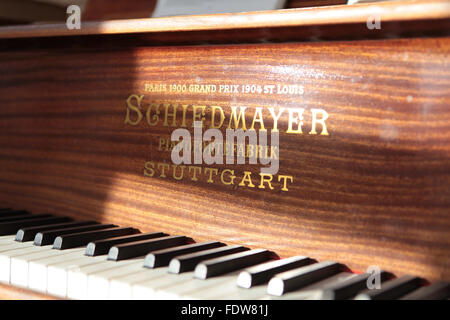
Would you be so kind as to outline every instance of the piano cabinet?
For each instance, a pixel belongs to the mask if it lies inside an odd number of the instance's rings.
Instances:
[[[381,29],[367,29],[366,21],[374,9],[372,4],[295,9],[265,12],[83,23],[80,30],[68,30],[63,24],[0,27],[0,206],[29,210],[34,213],[49,213],[137,228],[144,232],[157,231],[175,235],[185,235],[199,242],[212,240],[272,250],[282,257],[306,255],[319,261],[332,260],[341,262],[351,270],[364,272],[368,266],[376,265],[397,275],[413,274],[431,281],[450,280],[450,60],[450,12],[448,1],[385,1],[376,5],[381,16]],[[217,128],[225,136],[226,128],[242,128],[271,134],[276,127],[269,108],[280,114],[277,120],[279,143],[278,153],[266,155],[280,164],[277,175],[261,176],[262,164],[187,164],[175,167],[170,158],[175,142],[168,142],[174,129],[186,129],[193,134],[193,121],[203,121],[204,129]],[[44,298],[36,294],[1,285],[0,294],[20,298]],[[324,111],[316,118],[316,134],[311,134],[314,121],[311,109]],[[301,88],[295,92],[277,91],[277,85]],[[232,93],[220,89],[235,85],[237,91]],[[208,93],[195,85],[210,85]],[[327,134],[322,134],[326,123]]]

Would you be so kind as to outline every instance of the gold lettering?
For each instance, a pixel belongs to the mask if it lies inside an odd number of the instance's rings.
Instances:
[[[134,126],[138,124],[142,120],[143,116],[140,110],[138,109],[141,109],[141,102],[144,96],[144,95],[139,96],[134,94],[131,94],[126,101],[127,107],[126,111],[126,115],[124,123],[129,124]],[[130,110],[135,111],[137,115],[137,119],[134,121],[131,120],[130,114]],[[136,99],[137,101],[137,106],[133,105],[131,101],[133,100],[131,99]]]
[[[209,177],[207,181],[209,183],[213,183],[214,181],[212,179],[212,173],[214,172],[216,176],[218,173],[218,169],[216,168],[205,168],[205,173],[209,173]]]
[[[233,144],[229,142],[226,142],[224,145],[224,153],[227,157],[228,156],[232,154],[233,147]],[[234,153],[233,154],[234,156]]]
[[[259,158],[262,159],[266,159],[268,158],[268,154],[269,148],[268,146],[258,145],[257,144],[257,149],[258,149],[257,153]]]
[[[166,178],[168,171],[172,166],[172,176],[174,179],[179,181],[185,178],[185,169],[188,168],[192,181],[198,181],[198,177],[202,172],[202,168],[207,179],[206,183],[215,183],[213,176],[218,176],[219,174],[218,169],[209,167],[203,168],[199,166],[171,165],[161,162],[148,161],[144,163],[144,168],[143,175],[146,177],[153,177],[157,171],[155,169],[155,165],[160,171],[159,178]],[[220,172],[220,182],[224,185],[234,185],[236,177],[235,170],[225,169]],[[274,175],[265,173],[259,173],[260,177],[260,182],[258,186],[259,189],[266,189],[266,187],[271,190],[275,189],[273,185]],[[254,188],[257,187],[253,184],[252,177],[252,172],[248,171],[244,171],[243,176],[238,186]],[[281,182],[282,187],[281,188],[282,191],[288,191],[288,182],[293,184],[293,176],[283,175],[278,175],[278,182]]]
[[[234,184],[234,179],[237,177],[234,174],[234,170],[226,169],[222,171],[221,176],[221,182],[226,185],[230,185]],[[232,179],[229,181],[225,181],[224,178],[224,174],[226,173],[231,173],[230,178]]]
[[[278,146],[272,146],[270,149],[271,153],[270,158],[273,159],[278,159],[278,154],[277,149],[278,151]]]
[[[236,155],[239,157],[245,157],[244,148],[244,144],[241,144],[237,145],[237,151]]]
[[[190,166],[188,167],[189,169],[189,173],[191,173],[192,172],[191,169],[193,169],[193,172],[192,176],[191,180],[194,181],[198,181],[197,174],[198,172],[200,175],[202,167],[196,166]]]
[[[172,165],[173,167],[173,178],[177,180],[181,180],[182,179],[184,175],[184,171],[185,167],[184,165],[179,166],[177,165]],[[176,173],[177,167],[181,168],[181,176],[176,176]]]
[[[292,184],[293,182],[293,176],[281,175],[278,176],[278,181],[279,183],[282,179],[283,181],[283,186],[281,190],[284,191],[288,191],[287,184],[287,179],[289,179]]]
[[[154,162],[148,161],[149,162],[145,162],[144,167],[144,176],[151,177],[153,177],[155,172],[154,169]]]
[[[303,113],[305,109],[301,108],[289,108],[288,110],[289,114],[288,131],[287,129],[286,133],[295,133],[302,134],[303,117]],[[295,131],[293,128],[293,124],[298,124],[298,127]],[[294,113],[298,113],[298,117],[294,117]]]
[[[183,128],[187,127],[186,124],[186,114],[188,106],[189,105],[182,105],[183,110],[182,121],[181,127],[185,127]]]
[[[160,137],[159,140],[158,151],[162,151],[163,150],[163,146],[166,146],[167,139]]]
[[[264,124],[262,113],[262,109],[261,107],[257,107],[255,110],[255,111],[251,128],[250,130],[255,130],[254,128],[255,122],[259,122],[260,126],[260,130],[265,131],[266,131]],[[257,117],[258,115],[258,119]]]
[[[249,182],[248,187],[254,187],[256,186],[252,183],[251,176],[251,172],[247,171],[244,171],[244,176],[239,184],[239,186],[246,186],[245,182]]]
[[[166,177],[165,172],[166,169],[169,169],[169,164],[163,163],[158,163],[158,169],[161,169],[161,173],[160,176],[161,178],[165,178]]]
[[[272,174],[268,174],[260,173],[261,179],[260,186],[259,184],[258,188],[265,189],[264,183],[265,181],[271,190],[273,190],[274,189],[271,184],[272,178],[273,180],[273,176]]]
[[[168,126],[168,117],[170,116],[173,118],[172,121],[171,127],[176,127],[176,119],[177,109],[178,105],[173,105],[173,112],[169,113],[168,109],[169,109],[170,104],[164,104],[165,108],[164,121],[163,126]]]
[[[246,107],[240,107],[240,110],[239,115],[238,117],[236,111],[237,107],[233,106],[232,108],[231,106],[232,111],[229,122],[228,129],[231,129],[231,121],[234,120],[234,126],[237,130],[239,127],[239,123],[241,120],[242,124],[242,128],[243,130],[247,130],[246,127],[245,117],[245,113]]]
[[[327,127],[326,126],[325,121],[328,117],[328,113],[325,110],[321,109],[316,109],[312,108],[311,110],[312,114],[312,127],[310,132],[308,133],[311,134],[317,134],[316,129],[316,123],[317,123],[321,124],[322,128],[321,135],[328,135]],[[317,119],[317,114],[320,113],[321,113],[321,119]]]
[[[203,127],[203,123],[205,119],[205,110],[206,106],[193,105],[193,122],[197,120],[200,120],[202,123],[202,129]],[[201,112],[199,115],[198,111],[201,110]],[[192,128],[194,124],[192,122]]]
[[[160,112],[159,109],[159,105],[153,103],[149,105],[149,106],[146,113],[146,117],[147,123],[151,126],[156,126],[159,120],[159,116]],[[151,110],[154,105],[155,107],[155,114],[151,117],[151,112]],[[151,121],[151,119],[152,117],[153,121]]]
[[[284,112],[285,108],[279,108],[279,112],[278,115],[275,114],[274,109],[273,107],[268,108],[268,109],[273,119],[273,127],[272,131],[277,132],[278,130],[278,121],[281,116],[282,113]]]
[[[210,128],[220,128],[223,124],[225,117],[222,107],[218,106],[212,106],[211,115],[211,121]],[[217,109],[220,113],[220,120],[218,125],[216,127],[215,122],[215,115]]]
[[[248,158],[252,158],[254,155],[254,149],[254,145],[249,144],[249,145],[246,146],[246,155]],[[258,145],[255,146],[256,147],[258,147]]]
[[[168,151],[172,151],[173,149],[178,143],[177,141],[170,141],[170,145],[169,143],[170,146]],[[184,140],[183,143],[184,145]]]

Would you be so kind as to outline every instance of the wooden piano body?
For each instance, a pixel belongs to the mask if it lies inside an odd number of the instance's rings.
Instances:
[[[219,240],[231,244],[245,244],[253,248],[262,247],[276,251],[280,257],[302,254],[321,260],[338,260],[353,270],[363,271],[371,264],[398,274],[415,274],[430,280],[450,280],[450,37],[450,10],[447,1],[408,1],[265,12],[85,23],[80,30],[69,30],[63,25],[43,25],[0,28],[0,202],[2,206],[69,215],[81,219],[89,219],[190,236],[196,240]],[[261,107],[265,127],[270,131],[275,127],[268,108],[285,109],[278,121],[280,137],[278,174],[273,177],[271,188],[259,175],[261,165],[193,165],[201,168],[184,171],[180,180],[181,168],[171,166],[170,137],[173,130],[182,127],[184,115],[189,130],[195,114],[205,106],[205,127],[210,127],[212,106],[221,106],[225,114],[223,133],[230,120],[232,107],[245,107],[245,126],[262,129],[256,110]],[[312,134],[312,109],[326,110],[328,135],[323,134],[322,124],[317,123],[317,134]],[[369,29],[366,22],[373,13],[381,15],[381,29]],[[302,133],[298,133],[298,119],[287,111],[295,108],[304,108]],[[280,175],[292,177],[292,181],[280,179]],[[177,111],[176,121],[171,113],[174,107]]]

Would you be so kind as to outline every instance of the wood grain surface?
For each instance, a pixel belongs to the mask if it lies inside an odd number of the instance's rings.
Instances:
[[[334,41],[263,43],[259,36],[278,33],[278,27],[253,29],[256,43],[239,43],[239,34],[248,29],[180,31],[101,35],[82,35],[74,37],[49,37],[58,33],[47,33],[44,39],[29,28],[30,38],[0,40],[0,206],[26,209],[36,213],[46,212],[137,227],[142,231],[160,231],[193,237],[196,241],[215,240],[275,250],[281,257],[302,254],[320,260],[338,260],[354,270],[362,271],[374,264],[397,275],[414,274],[433,280],[450,280],[450,108],[450,38],[444,26],[449,24],[449,19],[437,20],[427,17],[433,36],[426,33],[427,24],[413,20],[400,24],[404,32],[410,25],[412,34],[391,33],[399,24],[394,21],[387,30],[383,27],[377,40],[349,40],[342,34],[352,23],[333,31]],[[151,104],[222,106],[228,118],[231,106],[246,106],[246,124],[250,125],[257,107],[263,108],[267,128],[272,127],[267,108],[286,108],[278,123],[280,130],[280,174],[293,176],[289,191],[282,191],[278,182],[273,190],[258,188],[260,165],[201,165],[203,172],[206,167],[234,170],[239,183],[246,171],[252,172],[254,188],[223,184],[216,175],[212,184],[204,173],[194,182],[189,175],[177,181],[168,170],[165,177],[144,175],[145,162],[171,164],[170,151],[158,150],[160,138],[169,138],[175,127],[148,126],[145,119],[135,127],[125,123],[127,99],[131,94],[144,95],[142,112]],[[272,85],[301,85],[303,94],[145,92],[146,86],[159,84]],[[326,110],[328,135],[311,135],[311,108]],[[303,134],[286,134],[289,123],[287,109],[305,108]],[[314,28],[304,27],[282,30],[305,37]],[[201,42],[212,36],[219,38],[209,42]],[[191,124],[192,112],[189,108],[187,118]],[[212,116],[207,108],[206,119]]]
[[[450,144],[449,38],[439,38],[244,45],[153,47],[94,46],[51,47],[28,47],[23,50],[4,50],[0,55],[0,107],[0,196],[2,205],[42,212],[48,212],[138,227],[143,231],[155,230],[191,236],[198,241],[211,239],[273,249],[281,256],[304,254],[320,260],[333,259],[346,263],[351,269],[362,270],[374,264],[398,274],[412,273],[432,279],[449,279],[449,254]],[[329,136],[280,134],[280,173],[292,175],[295,179],[288,192],[266,190],[211,183],[203,176],[198,181],[143,177],[144,162],[151,161],[170,163],[170,153],[157,150],[158,136],[169,136],[173,128],[125,125],[126,99],[132,93],[145,95],[145,100],[168,103],[230,106],[243,104],[253,111],[256,107],[323,108],[329,113],[328,126]],[[305,94],[298,96],[279,96],[243,94],[189,94],[149,93],[144,91],[145,83],[166,83],[265,84],[269,83],[302,84]],[[248,170],[258,174],[259,166],[235,166],[236,176]],[[278,127],[286,129],[288,118],[283,116]],[[309,131],[309,120],[305,118],[305,132]]]
[[[0,299],[3,300],[53,300],[58,299],[49,295],[43,294],[28,290],[7,285],[0,284]]]

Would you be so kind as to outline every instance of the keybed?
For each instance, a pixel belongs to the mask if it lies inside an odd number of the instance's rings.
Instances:
[[[449,299],[449,284],[441,281],[427,285],[425,280],[411,275],[396,277],[385,270],[380,273],[381,288],[367,289],[367,282],[372,274],[358,274],[350,272],[342,265],[334,261],[316,261],[305,255],[279,259],[275,253],[266,249],[251,249],[246,246],[230,245],[215,241],[197,243],[189,237],[184,235],[172,236],[161,231],[145,234],[132,227],[125,227],[88,221],[74,221],[70,218],[53,216],[50,222],[48,215],[27,213],[6,209],[0,209],[0,233],[0,282],[60,298],[71,299],[256,299],[292,299],[296,300],[317,299]],[[28,218],[13,218],[28,214]],[[30,228],[29,221],[34,221]]]

